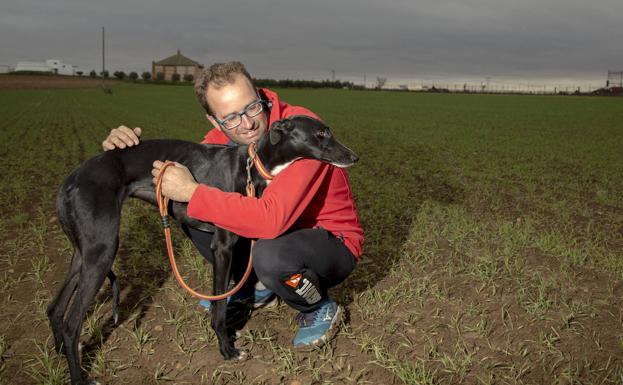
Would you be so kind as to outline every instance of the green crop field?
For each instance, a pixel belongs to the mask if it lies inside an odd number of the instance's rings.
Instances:
[[[345,307],[348,315],[332,343],[309,353],[291,349],[295,312],[284,305],[254,312],[236,340],[236,346],[250,352],[251,359],[238,363],[222,361],[207,315],[190,296],[179,289],[169,270],[156,208],[138,201],[128,201],[123,212],[121,243],[114,269],[122,287],[120,324],[114,325],[111,318],[111,289],[106,282],[83,328],[82,366],[93,378],[104,384],[623,384],[623,98],[436,94],[334,90],[287,90],[277,90],[283,100],[315,110],[333,129],[337,137],[361,156],[349,172],[366,238],[364,254],[354,274],[331,293]],[[121,124],[143,127],[143,138],[179,138],[199,142],[209,127],[190,87],[120,84],[109,95],[98,89],[0,91],[0,156],[2,168],[0,190],[0,384],[63,384],[69,381],[65,358],[54,352],[45,310],[67,270],[72,248],[59,227],[54,207],[56,192],[64,177],[84,160],[101,151],[100,144],[111,128]],[[173,234],[182,269],[195,286],[210,291],[210,269],[179,230]]]

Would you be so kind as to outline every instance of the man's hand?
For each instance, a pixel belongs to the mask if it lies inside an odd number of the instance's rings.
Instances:
[[[189,202],[195,190],[199,186],[190,172],[188,168],[174,161],[175,166],[168,166],[162,177],[162,194],[171,199],[180,202]],[[152,176],[154,176],[153,180],[154,186],[156,183],[157,177],[164,163],[157,160],[153,162]]]
[[[123,149],[127,147],[131,147],[139,144],[140,139],[139,138],[142,132],[141,127],[135,127],[133,130],[125,126],[119,126],[119,127],[112,129],[110,133],[106,139],[102,143],[102,147],[104,151],[112,150],[116,148],[120,148]]]

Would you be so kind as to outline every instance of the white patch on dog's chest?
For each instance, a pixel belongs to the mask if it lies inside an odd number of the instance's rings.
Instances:
[[[275,176],[289,166],[293,161],[291,161],[284,164],[280,165],[279,165],[270,170],[270,174],[274,177]],[[268,180],[266,181],[267,185],[272,181]]]

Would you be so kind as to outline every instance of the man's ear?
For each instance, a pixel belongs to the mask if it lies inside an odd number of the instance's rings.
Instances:
[[[269,138],[270,142],[272,145],[276,145],[281,139],[281,132],[275,127],[274,127],[270,130],[269,131]]]
[[[212,124],[213,128],[215,128],[219,130],[219,131],[223,131],[218,123],[211,115],[207,114],[206,113],[206,117],[208,121]]]

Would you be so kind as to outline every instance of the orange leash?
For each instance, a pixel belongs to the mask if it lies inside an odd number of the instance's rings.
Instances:
[[[170,226],[168,212],[168,206],[169,198],[162,195],[162,176],[167,167],[174,166],[173,162],[167,161],[162,166],[157,177],[156,184],[156,194],[159,210],[162,220],[169,260],[172,269],[175,277],[179,285],[187,291],[194,297],[211,301],[215,301],[224,299],[236,293],[244,284],[250,275],[252,268],[252,250],[256,240],[251,240],[251,247],[248,264],[244,274],[240,281],[230,290],[220,295],[210,295],[202,294],[194,290],[185,283],[178,270],[173,251],[170,230]],[[248,148],[248,152],[249,156],[246,169],[247,173],[247,181],[246,190],[247,196],[255,197],[255,189],[251,177],[251,167],[255,166],[262,177],[268,180],[272,180],[273,176],[268,172],[257,155],[255,143],[251,143]]]
[[[165,162],[161,169],[157,178],[156,191],[157,201],[164,228],[164,232],[168,254],[170,264],[178,284],[187,291],[194,297],[211,301],[215,301],[224,299],[236,293],[244,284],[250,275],[252,268],[252,253],[250,252],[248,264],[245,272],[241,280],[230,290],[220,295],[212,295],[202,294],[194,290],[186,284],[181,276],[177,267],[172,246],[168,213],[168,206],[169,198],[163,196],[161,192],[162,176],[166,168],[170,166],[174,166],[174,162]],[[251,251],[252,249],[255,241],[251,242]]]

